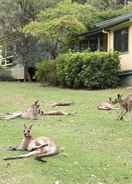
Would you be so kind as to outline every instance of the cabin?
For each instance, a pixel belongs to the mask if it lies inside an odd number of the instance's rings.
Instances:
[[[36,70],[35,67],[36,63],[37,63],[43,60],[43,58],[47,58],[48,57],[48,53],[45,50],[45,43],[41,42],[37,40],[32,40],[31,44],[30,42],[30,47],[26,56],[28,62],[26,63],[25,64],[23,56],[22,54],[18,54],[15,49],[16,46],[14,45],[8,46],[5,44],[4,43],[0,45],[0,80],[18,80],[22,81],[25,80],[30,81],[34,81],[35,71]]]
[[[8,53],[5,47],[1,46],[0,47],[0,80],[23,80],[24,78],[24,68],[22,64],[18,62],[17,61],[15,57],[15,56],[12,55]]]
[[[94,52],[95,51],[118,51],[120,54],[120,60],[121,70],[120,77],[123,85],[132,85],[132,12],[128,14],[124,15],[101,22],[96,24],[92,31],[84,33],[79,35],[80,39],[79,45],[79,49],[82,50],[87,49]]]

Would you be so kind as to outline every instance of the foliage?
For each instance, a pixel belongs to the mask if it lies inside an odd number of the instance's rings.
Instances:
[[[83,4],[87,2],[87,0],[72,0],[72,2],[75,2]]]
[[[87,0],[87,3],[90,4],[98,9],[104,10],[108,9],[106,10],[110,9],[114,9],[113,8],[115,9],[123,7],[122,6],[127,4],[127,0]]]
[[[37,68],[36,75],[36,79],[42,83],[47,83],[52,85],[56,85],[57,84],[56,69],[56,65],[55,61],[51,60],[53,61],[48,61],[46,60],[45,62],[45,60],[41,62],[36,65],[36,70]]]
[[[37,18],[37,14],[42,10],[51,6],[55,5],[60,0],[27,0],[29,1],[21,0],[0,0],[0,5],[1,3],[0,10],[0,34],[2,34],[5,38],[9,34],[11,37],[13,32],[14,33],[20,32],[21,27],[22,27],[29,22],[34,20]]]
[[[76,35],[82,32],[84,32],[92,27],[95,22],[95,18],[96,12],[94,8],[88,5],[84,5],[76,3],[73,3],[69,0],[60,3],[55,7],[54,8],[50,8],[45,11],[43,11],[39,14],[37,22],[36,20],[32,22],[24,28],[24,32],[31,33],[31,34],[40,38],[49,43],[49,48],[48,50],[50,54],[50,59],[55,57],[58,52],[64,50],[69,47],[70,44],[76,39]]]
[[[62,17],[66,15],[70,15],[75,17],[77,20],[82,22],[86,27],[90,27],[93,22],[93,20],[96,15],[96,9],[90,5],[86,4],[79,4],[75,2],[71,3],[73,2],[70,0],[65,0],[59,3],[53,8],[46,9],[48,10],[46,11],[42,11],[39,15],[38,19],[40,22],[45,20],[46,21],[53,20],[53,19]]]
[[[21,0],[0,0],[0,5],[1,3],[0,10],[0,35],[1,39],[0,40],[3,45],[6,45],[7,48],[10,48],[9,52],[10,52],[17,57],[17,62],[22,62],[24,66],[24,70],[25,78],[26,79],[27,70],[27,66],[32,64],[41,59],[43,58],[39,56],[42,55],[42,49],[43,51],[43,55],[45,54],[46,50],[45,45],[40,43],[39,43],[38,39],[34,38],[30,35],[28,35],[22,32],[22,27],[31,21],[35,21],[37,17],[37,15],[40,11],[52,6],[53,6],[58,2],[61,0],[27,0],[29,1]],[[40,46],[41,44],[41,48],[40,50]]]
[[[99,22],[110,19],[115,17],[129,13],[131,13],[132,11],[132,5],[129,5],[115,10],[111,9],[106,10],[108,11],[100,11],[102,12],[98,11],[97,10],[96,22]]]
[[[76,35],[79,33],[85,32],[91,30],[95,25],[98,22],[112,18],[117,16],[120,15],[131,12],[132,8],[132,6],[131,5],[123,7],[119,7],[115,9],[113,9],[113,5],[112,0],[102,1],[104,0],[99,0],[98,3],[100,2],[104,3],[103,5],[105,8],[100,8],[98,4],[97,8],[94,4],[94,1],[89,1],[89,3],[80,4],[74,1],[68,0],[64,0],[56,5],[56,6],[52,8],[48,8],[47,10],[43,11],[38,15],[38,19],[35,21],[30,22],[30,23],[23,28],[24,32],[29,33],[43,40],[47,43],[47,48],[49,55],[49,59],[54,59],[57,55],[59,53],[68,50],[68,48],[72,48],[72,45],[76,45],[77,39]],[[107,7],[107,11],[104,9]],[[101,9],[102,11],[99,10]]]
[[[57,75],[58,79],[63,86],[65,86],[75,88],[86,87],[92,89],[116,87],[118,84],[119,80],[118,76],[119,66],[119,62],[118,53],[116,52],[112,53],[104,52],[98,52],[94,53],[82,52],[83,53],[78,52],[76,53],[69,53],[60,55],[56,60],[57,66]]]
[[[26,74],[28,66],[33,64],[39,61],[43,58],[54,59],[58,54],[58,53],[67,51],[70,48],[78,41],[76,35],[91,30],[95,25],[95,23],[121,15],[132,11],[132,6],[130,5],[113,10],[112,0],[98,0],[86,1],[88,2],[77,0],[78,1],[70,0],[63,0],[65,1],[57,0],[27,0],[29,1],[21,0],[0,0],[1,5],[0,8],[0,37],[4,40],[4,44],[10,49],[11,54],[17,56],[17,62],[22,62],[24,66],[24,73]],[[109,5],[110,8],[106,7]]]

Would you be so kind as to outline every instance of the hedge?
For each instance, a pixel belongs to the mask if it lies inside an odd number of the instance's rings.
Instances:
[[[120,68],[119,54],[116,52],[77,52],[73,53],[72,52],[68,53],[59,55],[56,59],[56,67],[57,77],[60,84],[66,87],[75,88],[83,88],[98,89],[111,88],[116,87],[119,83],[119,76],[118,76]]]
[[[56,62],[53,60],[49,61],[45,60],[41,62],[36,65],[36,73],[35,75],[37,80],[41,82],[41,83],[45,83],[53,85],[57,85],[57,81],[56,70]]]

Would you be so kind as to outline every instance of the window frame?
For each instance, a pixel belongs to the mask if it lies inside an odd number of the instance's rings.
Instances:
[[[116,51],[120,52],[122,54],[127,54],[129,51],[129,27],[126,27],[113,31],[113,50]],[[120,32],[120,36],[121,35],[121,31],[125,31],[123,30],[127,30],[127,50],[124,50],[124,51],[121,49],[114,48],[116,47],[115,43],[116,45],[115,40],[115,34],[118,32]],[[121,40],[121,44],[123,39],[119,39]]]

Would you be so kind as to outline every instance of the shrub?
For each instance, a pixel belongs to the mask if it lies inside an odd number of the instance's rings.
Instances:
[[[119,81],[118,73],[120,68],[119,61],[118,53],[116,52],[94,52],[96,53],[90,52],[81,52],[71,53],[72,52],[65,54],[61,54],[56,60],[56,64],[57,76],[59,81],[61,85],[69,87],[76,88],[85,87],[93,89],[116,87],[118,85]]]
[[[36,76],[35,74],[37,80],[43,83],[47,83],[52,85],[56,85],[57,84],[56,71],[56,65],[55,61],[52,60],[50,61],[45,60],[41,62],[36,65],[36,70],[37,68],[36,74]]]

